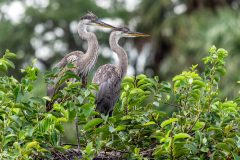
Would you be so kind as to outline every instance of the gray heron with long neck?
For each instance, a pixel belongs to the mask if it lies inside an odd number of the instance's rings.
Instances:
[[[80,37],[82,39],[87,41],[88,45],[88,46],[87,50],[85,54],[81,51],[74,51],[66,55],[55,67],[61,68],[61,70],[58,75],[54,80],[53,79],[54,83],[51,87],[50,84],[47,89],[47,94],[51,99],[51,101],[48,101],[46,105],[46,110],[49,111],[53,108],[53,105],[56,100],[54,97],[55,93],[59,90],[59,81],[66,71],[70,70],[76,75],[80,77],[82,81],[82,87],[85,87],[87,83],[87,77],[89,72],[94,66],[97,60],[98,54],[98,50],[99,46],[98,41],[96,35],[92,32],[87,31],[87,27],[90,26],[98,26],[104,28],[114,28],[114,27],[108,24],[101,21],[97,16],[90,12],[85,15],[81,17],[79,22],[78,25],[78,33]],[[78,149],[80,149],[80,143],[78,127],[78,118],[76,115],[75,120],[76,133],[77,135]],[[77,79],[73,78],[72,78],[68,80],[72,82],[73,82]],[[73,64],[73,67],[69,68],[68,69],[68,64]]]
[[[100,67],[99,67],[94,76],[92,82],[99,85],[99,90],[96,94],[96,110],[102,114],[112,116],[112,113],[115,105],[120,96],[121,82],[124,77],[126,74],[128,66],[128,58],[127,54],[123,48],[118,44],[119,39],[123,37],[145,37],[149,36],[149,35],[142,33],[130,31],[127,27],[114,28],[110,35],[109,42],[110,43],[110,47],[114,53],[116,53],[119,60],[117,64],[106,64]]]
[[[57,77],[53,80],[54,84],[52,85],[48,85],[47,91],[47,95],[51,98],[51,101],[48,101],[46,105],[46,110],[49,111],[51,110],[55,101],[53,97],[55,93],[59,90],[58,84],[60,79],[64,74],[67,70],[71,70],[73,73],[81,78],[83,87],[86,86],[87,82],[87,77],[89,72],[94,66],[97,60],[98,54],[98,50],[99,46],[98,41],[96,35],[92,32],[87,31],[87,27],[90,26],[98,26],[104,28],[114,28],[114,27],[101,21],[98,17],[91,12],[90,12],[85,15],[81,17],[79,22],[78,25],[78,33],[80,37],[80,38],[87,41],[88,45],[88,46],[87,50],[85,54],[81,51],[74,51],[68,54],[58,63],[57,63],[55,67],[60,68],[61,68],[61,70]],[[69,69],[66,64],[73,64],[73,68]],[[77,79],[72,78],[68,80],[73,82]]]

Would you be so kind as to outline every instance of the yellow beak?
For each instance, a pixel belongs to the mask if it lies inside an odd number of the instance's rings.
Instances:
[[[126,34],[133,37],[148,37],[151,35],[147,34],[138,32],[134,32],[130,31]]]

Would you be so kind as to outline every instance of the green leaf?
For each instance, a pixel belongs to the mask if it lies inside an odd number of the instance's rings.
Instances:
[[[92,129],[99,124],[103,122],[103,119],[99,118],[94,118],[96,119],[93,119],[88,122],[87,123],[83,128],[85,129],[83,130],[88,130]]]
[[[202,129],[205,125],[205,123],[203,122],[197,121],[195,125],[192,130],[197,130]]]
[[[14,141],[17,139],[17,135],[13,134],[10,134],[6,136],[4,142],[3,146],[6,146],[9,142]]]
[[[137,155],[139,155],[140,149],[138,148],[134,148],[134,153]]]
[[[227,108],[230,107],[228,108],[234,107],[232,108],[237,108],[237,103],[236,103],[232,101],[226,101],[228,102],[224,102],[222,105],[223,108]]]
[[[206,130],[209,132],[214,132],[218,135],[223,135],[223,130],[220,128],[214,127],[210,127]]]
[[[13,53],[8,50],[6,50],[5,55],[2,57],[9,59],[11,59],[16,58],[16,54]]]
[[[90,95],[92,93],[88,90],[85,90],[84,95],[86,97]]]
[[[127,116],[123,116],[121,119],[122,121],[126,120],[130,120],[134,118],[129,115],[125,115]]]
[[[189,134],[185,133],[179,133],[174,135],[174,140],[180,139],[191,138],[191,136]]]
[[[42,98],[48,101],[51,101],[51,98],[47,96],[45,96]]]
[[[122,92],[121,97],[120,95],[120,99],[122,99],[127,96],[127,93],[126,92]]]
[[[34,141],[27,143],[26,148],[27,149],[35,148],[38,147],[39,143],[40,142]]]
[[[136,78],[138,80],[147,78],[147,76],[143,74],[139,74],[141,75],[137,75]]]
[[[216,46],[213,45],[209,50],[209,51],[211,54],[215,53],[217,49]]]
[[[210,149],[206,146],[204,146],[200,148],[200,151],[207,153],[209,150]]]
[[[130,95],[133,94],[133,95],[136,94],[141,94],[145,92],[141,89],[139,88],[135,88],[130,91]]]
[[[15,103],[13,107],[15,108],[19,108],[22,109],[23,112],[25,110],[30,112],[34,111],[30,108],[29,107],[29,106],[24,105],[20,103],[16,103],[16,105]]]
[[[176,118],[171,118],[167,120],[166,120],[161,123],[161,126],[162,128],[174,122],[178,121],[178,119]]]
[[[76,110],[74,109],[68,109],[68,117],[69,121],[73,121],[76,116]]]
[[[123,83],[126,82],[130,83],[134,83],[134,77],[132,76],[126,76],[123,81]]]
[[[187,77],[180,75],[178,75],[174,77],[172,81],[175,81],[173,82],[180,80],[185,80],[186,78]]]
[[[141,86],[141,85],[149,83],[150,82],[146,79],[142,79],[137,82],[137,86]]]
[[[232,138],[227,138],[224,140],[224,144],[225,143],[229,145],[233,148],[235,148],[237,145],[234,139]]]
[[[94,110],[94,108],[92,104],[88,103],[85,104],[81,107],[84,115],[85,117],[89,117]]]
[[[229,152],[231,152],[231,150],[227,144],[225,143],[218,143],[217,145],[216,143],[216,148]]]
[[[70,145],[64,145],[63,148],[66,149],[71,149],[73,147]]]
[[[61,117],[62,118],[57,118],[56,122],[68,122],[67,118]]]
[[[80,80],[79,76],[75,75],[75,73],[69,70],[65,72],[64,75],[64,77],[63,75],[59,81],[59,84],[57,85],[60,85],[66,81],[67,80],[71,78],[77,78],[75,79]]]
[[[146,126],[156,124],[156,123],[152,121],[148,121],[150,122],[147,122],[141,125]]]
[[[14,70],[15,66],[14,63],[10,61],[7,59],[2,59],[2,62],[3,60],[5,64],[9,67],[13,68]]]
[[[116,131],[119,131],[126,130],[126,126],[124,125],[120,125],[116,127]]]
[[[223,58],[227,56],[228,54],[228,53],[225,49],[221,48],[220,47],[217,51],[217,53],[219,56],[219,57]]]
[[[93,147],[93,142],[89,142],[91,143],[88,143],[85,149],[85,150],[87,154],[87,155],[91,155],[94,150]]]
[[[3,62],[1,58],[0,61],[0,69],[2,72],[6,72],[8,69],[8,68],[4,61]]]
[[[61,123],[57,123],[56,122],[55,127],[59,132],[63,133],[64,132],[64,128],[62,124]]]
[[[232,154],[234,158],[234,160],[240,160],[240,156],[236,155],[238,154],[233,153]]]
[[[201,86],[202,87],[206,86],[205,85],[205,83],[199,80],[193,80],[193,83],[192,84]]]

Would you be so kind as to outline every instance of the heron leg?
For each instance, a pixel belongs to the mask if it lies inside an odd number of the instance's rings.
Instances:
[[[87,76],[88,75],[82,77],[82,87],[85,88],[86,88],[87,84]]]
[[[75,120],[76,133],[78,146],[78,151],[80,151],[80,138],[79,134],[78,121],[78,115],[77,117],[76,115]]]

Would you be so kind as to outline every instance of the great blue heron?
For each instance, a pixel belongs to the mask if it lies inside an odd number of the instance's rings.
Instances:
[[[78,24],[78,33],[81,38],[87,41],[88,45],[88,46],[87,50],[85,54],[81,51],[74,51],[68,54],[58,63],[57,63],[55,67],[62,68],[59,74],[54,80],[54,84],[52,85],[48,85],[47,92],[47,94],[51,99],[52,97],[51,101],[48,101],[46,107],[46,111],[50,111],[55,100],[54,100],[53,96],[58,89],[57,85],[60,79],[64,74],[67,70],[70,70],[67,66],[67,64],[71,63],[75,67],[71,68],[71,71],[72,71],[82,79],[82,84],[84,87],[87,83],[87,78],[88,72],[92,69],[96,62],[98,55],[98,42],[97,38],[95,34],[87,31],[87,26],[91,25],[96,26],[98,26],[106,28],[114,28],[114,27],[99,20],[98,17],[91,12],[90,12],[83,16],[82,16]],[[73,78],[69,80],[72,81],[76,81]]]
[[[106,64],[100,67],[96,72],[93,78],[92,82],[99,85],[99,90],[96,95],[96,110],[101,113],[107,115],[112,116],[112,114],[114,106],[118,99],[120,94],[121,82],[123,78],[126,74],[128,65],[128,57],[125,51],[118,43],[119,39],[123,37],[144,37],[149,36],[149,35],[137,32],[130,31],[127,27],[118,27],[120,28],[116,28],[111,32],[109,40],[110,46],[113,52],[117,54],[119,60],[118,64],[114,65],[115,64]]]

